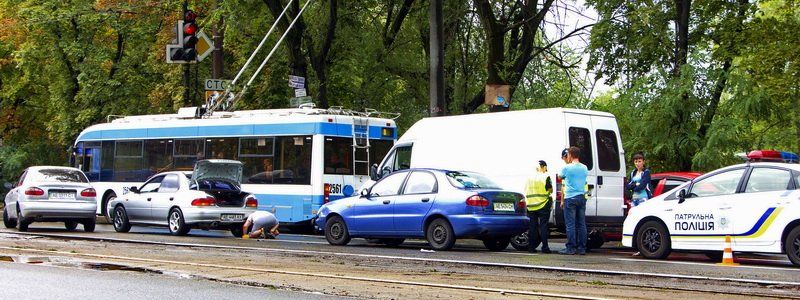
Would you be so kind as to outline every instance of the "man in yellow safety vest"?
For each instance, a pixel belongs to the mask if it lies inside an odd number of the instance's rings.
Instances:
[[[527,207],[527,211],[530,221],[528,235],[529,247],[528,251],[532,253],[536,253],[536,246],[541,243],[541,251],[544,253],[551,253],[548,243],[549,230],[548,226],[552,204],[551,196],[553,189],[550,176],[547,171],[547,165],[545,161],[541,160],[534,176],[526,181],[525,194]]]

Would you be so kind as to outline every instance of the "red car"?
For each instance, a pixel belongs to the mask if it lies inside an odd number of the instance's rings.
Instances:
[[[656,173],[651,175],[650,187],[653,192],[653,197],[655,197],[671,190],[686,182],[691,180],[703,174],[698,172],[665,172],[661,173]]]

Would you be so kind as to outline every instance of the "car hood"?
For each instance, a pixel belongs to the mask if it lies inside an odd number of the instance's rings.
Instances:
[[[241,162],[233,160],[213,159],[211,160],[202,160],[197,162],[192,173],[191,180],[194,181],[206,179],[221,179],[239,183],[241,183],[243,165]]]

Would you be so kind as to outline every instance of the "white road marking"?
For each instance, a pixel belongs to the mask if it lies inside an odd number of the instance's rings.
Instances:
[[[704,266],[723,267],[725,266],[719,266],[713,263],[690,262],[678,261],[654,260],[643,259],[625,258],[609,258],[610,260],[621,261],[641,262],[650,263],[676,264],[687,265],[699,265]],[[774,270],[789,271],[793,271],[800,272],[800,270],[792,270],[790,265],[785,268],[777,267],[751,266],[743,265],[733,266],[739,268],[761,269]]]

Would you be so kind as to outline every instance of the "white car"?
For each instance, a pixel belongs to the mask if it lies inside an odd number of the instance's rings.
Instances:
[[[645,258],[666,258],[672,250],[682,250],[701,251],[713,258],[721,257],[726,235],[731,237],[733,252],[785,253],[793,264],[800,266],[800,165],[777,163],[747,163],[723,168],[703,175],[674,189],[631,209],[623,225],[623,246],[637,248]]]
[[[66,230],[76,230],[78,223],[83,224],[85,232],[93,232],[95,228],[96,192],[90,184],[85,174],[79,169],[66,167],[46,166],[28,167],[20,177],[19,181],[15,184],[6,183],[6,188],[11,189],[5,198],[5,205],[3,213],[4,225],[8,228],[17,227],[19,231],[27,231],[29,225],[34,222],[65,222]]]
[[[112,216],[114,228],[118,232],[128,232],[132,225],[159,226],[167,226],[173,235],[185,235],[193,228],[230,230],[234,236],[241,237],[243,232],[242,226],[247,217],[257,209],[258,203],[254,196],[241,190],[242,163],[237,160],[199,160],[192,172],[166,172],[155,175],[149,179],[140,187],[131,187],[128,193],[110,200],[108,206],[108,215]]]

